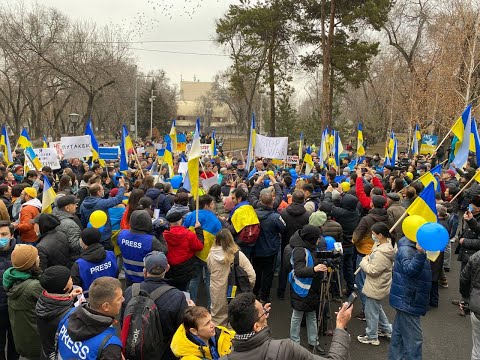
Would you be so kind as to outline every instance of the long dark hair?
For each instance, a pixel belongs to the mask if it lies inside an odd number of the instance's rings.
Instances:
[[[221,186],[219,184],[215,184],[209,189],[208,194],[214,198],[215,202],[219,203],[223,201],[222,198]]]
[[[133,212],[134,211],[138,209],[140,199],[144,196],[144,191],[140,189],[133,189],[131,193],[128,201],[127,214],[127,218],[128,222],[130,221],[130,217]]]

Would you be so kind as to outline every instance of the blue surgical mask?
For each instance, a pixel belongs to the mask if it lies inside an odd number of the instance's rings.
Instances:
[[[0,238],[0,248],[3,248],[9,244],[10,240],[10,238]]]

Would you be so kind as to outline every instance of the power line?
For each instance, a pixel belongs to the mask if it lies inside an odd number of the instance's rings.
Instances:
[[[154,52],[165,53],[178,54],[191,55],[208,56],[227,57],[229,55],[211,53],[207,53],[187,52],[173,51],[161,50],[151,49],[133,48],[129,48],[130,50],[143,51]]]
[[[215,40],[199,39],[195,40],[156,40],[134,41],[72,41],[60,40],[54,41],[54,43],[71,44],[77,43],[98,44],[131,44],[154,43],[183,43],[206,42],[215,42]]]

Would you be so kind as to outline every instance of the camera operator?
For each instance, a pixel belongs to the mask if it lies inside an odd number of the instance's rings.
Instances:
[[[327,266],[320,261],[315,255],[317,250],[326,251],[326,246],[325,241],[322,236],[322,231],[318,227],[311,225],[305,225],[303,228],[294,233],[290,240],[290,247],[292,248],[291,261],[293,264],[293,269],[289,274],[291,305],[293,309],[290,328],[290,337],[295,343],[300,343],[300,329],[303,316],[305,312],[307,330],[308,344],[311,350],[315,349],[317,353],[324,354],[325,352],[319,345],[317,335],[317,325],[316,312],[319,307],[321,287],[321,282],[323,279],[323,272],[327,272]]]

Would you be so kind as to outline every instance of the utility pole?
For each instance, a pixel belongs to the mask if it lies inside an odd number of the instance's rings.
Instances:
[[[151,96],[149,100],[150,100],[151,106],[151,115],[150,132],[150,138],[153,138],[153,101],[155,100],[156,96],[154,94],[154,89],[152,89],[151,92]]]
[[[137,65],[135,65],[135,141],[139,140],[138,139],[138,84]]]

